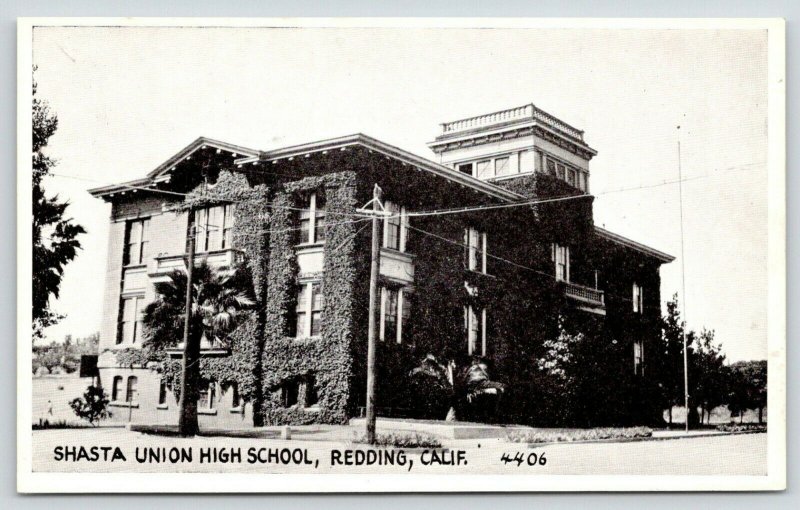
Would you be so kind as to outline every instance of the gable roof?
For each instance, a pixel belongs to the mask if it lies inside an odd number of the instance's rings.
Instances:
[[[131,189],[145,189],[149,186],[164,180],[166,175],[178,164],[189,157],[198,150],[213,148],[220,152],[230,152],[233,159],[240,156],[249,157],[258,156],[260,151],[201,136],[196,139],[151,171],[145,177],[126,182],[93,188],[88,190],[93,196],[98,197]]]

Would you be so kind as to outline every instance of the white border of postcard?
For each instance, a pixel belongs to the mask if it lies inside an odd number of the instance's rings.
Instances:
[[[17,453],[17,487],[20,492],[53,493],[128,493],[135,492],[210,493],[230,492],[249,493],[414,492],[593,491],[728,491],[783,490],[786,485],[786,242],[785,157],[785,22],[781,19],[720,19],[438,18],[41,18],[18,18],[18,220],[17,238],[18,254]],[[31,206],[30,169],[31,138],[32,38],[34,26],[287,27],[440,27],[654,29],[743,29],[768,30],[768,361],[769,365],[768,398],[770,421],[768,436],[768,476],[558,475],[359,475],[217,474],[175,473],[171,474],[33,473],[31,422],[31,287],[19,284],[29,281],[31,273]]]

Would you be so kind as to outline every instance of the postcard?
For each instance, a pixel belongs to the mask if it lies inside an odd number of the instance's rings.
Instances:
[[[18,491],[23,492],[412,492],[782,490],[786,485],[785,26],[779,19],[283,18],[279,19],[23,18],[18,21]]]

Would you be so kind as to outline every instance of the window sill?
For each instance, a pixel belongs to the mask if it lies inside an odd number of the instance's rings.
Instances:
[[[406,257],[413,258],[414,256],[413,254],[409,253],[406,251],[402,251],[398,249],[393,248],[384,246],[382,246],[381,251],[389,254],[390,255],[394,254]]]
[[[322,335],[315,335],[311,336],[299,336],[293,337],[293,340],[300,341],[317,341],[322,339]]]
[[[198,408],[197,411],[198,415],[217,415],[217,410],[215,409],[204,409]]]
[[[166,404],[157,404],[156,408],[159,410],[168,410],[169,408],[170,407]]]
[[[130,403],[132,402],[116,401],[111,401],[108,405],[113,407],[132,408],[138,408],[139,404],[136,402]]]
[[[311,248],[320,247],[324,247],[325,243],[325,241],[320,241],[322,242],[318,242],[310,243],[308,242],[296,244],[294,248],[300,249]]]
[[[241,407],[232,408],[228,411],[232,414],[244,414],[244,407],[239,406]]]
[[[143,269],[147,267],[147,263],[137,263],[135,264],[131,264],[123,265],[123,270]]]

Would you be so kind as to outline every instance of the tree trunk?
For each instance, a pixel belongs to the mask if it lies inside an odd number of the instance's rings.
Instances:
[[[189,347],[185,349],[184,364],[182,373],[186,383],[182,385],[179,406],[179,432],[182,437],[195,436],[199,431],[197,408],[199,373],[200,343],[200,337],[192,334],[189,341]]]
[[[741,409],[739,412],[739,423],[742,424],[743,422],[743,412]]]
[[[669,415],[669,425],[672,426],[673,422],[672,402],[669,405],[668,417]]]
[[[759,424],[763,424],[763,407],[759,407]]]

